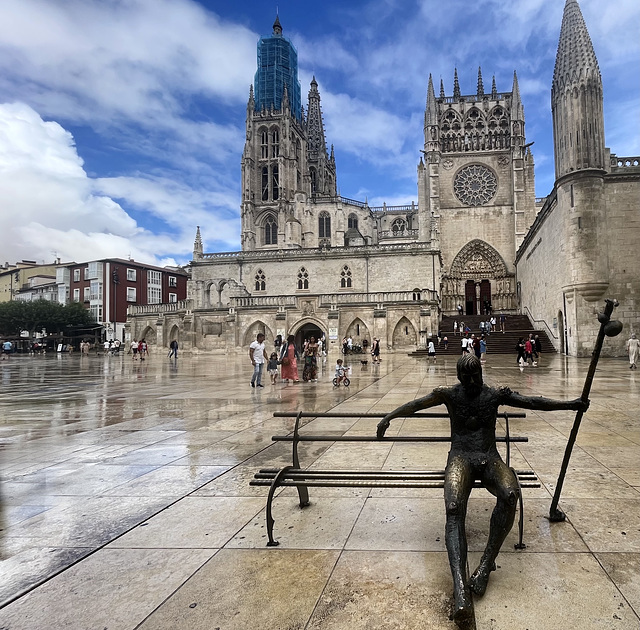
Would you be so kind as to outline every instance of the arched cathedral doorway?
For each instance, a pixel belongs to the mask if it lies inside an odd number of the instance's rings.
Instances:
[[[494,311],[515,311],[517,304],[515,289],[515,275],[509,272],[503,258],[491,245],[479,239],[474,239],[465,245],[455,257],[448,272],[443,275],[441,288],[442,300],[442,309],[445,314],[455,314],[461,305],[465,315],[486,314],[488,306]]]

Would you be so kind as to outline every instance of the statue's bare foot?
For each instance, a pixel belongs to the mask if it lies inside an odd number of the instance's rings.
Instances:
[[[451,619],[461,628],[467,628],[467,623],[473,616],[473,609],[471,596],[469,592],[465,590],[465,592],[458,594],[454,594],[454,607]]]
[[[480,564],[469,579],[469,587],[476,595],[483,595],[486,590],[489,578],[491,572],[496,570],[496,566],[495,562],[490,564],[482,562]]]

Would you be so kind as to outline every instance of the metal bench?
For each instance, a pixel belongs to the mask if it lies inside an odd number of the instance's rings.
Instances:
[[[296,417],[293,434],[272,436],[273,442],[292,442],[292,465],[281,468],[264,468],[255,474],[250,486],[269,486],[266,510],[266,519],[268,538],[267,547],[280,545],[273,537],[274,520],[272,513],[272,505],[276,490],[280,487],[296,487],[301,509],[310,505],[308,487],[438,488],[444,488],[445,470],[398,471],[361,469],[355,470],[340,469],[326,470],[300,468],[298,445],[302,442],[342,442],[413,443],[450,442],[450,436],[386,436],[380,439],[373,436],[351,435],[317,435],[300,433],[301,418],[383,418],[386,414],[364,413],[332,413],[276,412],[273,417]],[[522,488],[539,488],[540,484],[536,474],[530,470],[516,470],[512,468],[519,485],[519,542],[513,546],[517,549],[524,549],[523,534],[524,515],[523,510]],[[520,412],[508,413],[504,412],[497,415],[505,421],[505,435],[496,437],[496,441],[506,445],[505,463],[510,466],[511,444],[517,442],[528,442],[528,437],[510,436],[509,418],[524,418],[527,414]],[[415,413],[410,418],[449,418],[447,413]],[[480,480],[475,480],[473,488],[483,487]]]

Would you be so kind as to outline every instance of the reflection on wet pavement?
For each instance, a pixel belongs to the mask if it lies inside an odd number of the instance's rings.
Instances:
[[[330,628],[374,627],[376,605],[371,600],[377,589],[368,577],[383,565],[386,606],[402,599],[402,589],[393,583],[394,572],[413,571],[412,595],[420,599],[420,583],[434,590],[426,599],[425,627],[453,627],[445,615],[451,582],[440,532],[444,521],[439,495],[409,491],[318,490],[311,510],[300,512],[286,490],[278,507],[279,529],[288,539],[279,550],[264,551],[264,489],[247,486],[259,466],[289,464],[289,446],[270,442],[273,434],[292,431],[293,419],[272,417],[273,411],[385,412],[436,387],[455,383],[455,358],[432,365],[399,353],[385,356],[382,365],[353,366],[352,387],[333,388],[333,358],[321,367],[318,383],[282,383],[259,390],[249,388],[251,365],[241,356],[180,357],[178,362],[156,355],[143,365],[127,357],[60,355],[16,357],[0,366],[0,628],[104,627],[118,608],[118,628],[175,628],[242,627],[239,619],[262,619],[262,628],[276,628],[290,622]],[[513,458],[537,471],[544,487],[530,495],[530,549],[513,558],[512,533],[502,550],[512,573],[549,570],[549,562],[526,563],[529,550],[558,556],[557,580],[565,579],[568,570],[589,568],[589,579],[572,578],[578,591],[555,596],[579,609],[581,599],[615,602],[620,628],[637,627],[640,604],[640,578],[629,569],[640,557],[640,424],[640,382],[621,359],[601,359],[563,494],[570,522],[552,526],[543,518],[573,420],[572,412],[534,413],[513,422],[513,432],[530,436],[530,443],[518,445]],[[538,368],[518,369],[512,357],[491,357],[484,373],[488,383],[505,384],[524,393],[566,398],[579,396],[589,360],[545,355]],[[305,465],[353,467],[354,449],[369,467],[432,467],[446,457],[446,447],[429,450],[403,444],[354,446],[323,444],[303,444],[300,455]],[[529,614],[502,610],[499,603],[509,592],[509,578],[492,585],[476,611],[478,628],[525,627]],[[226,589],[227,598],[193,612],[193,625],[180,621],[184,604],[189,608],[207,589],[207,580],[219,584],[229,576],[230,584],[242,584],[255,575],[255,589],[234,622],[237,593]],[[375,419],[309,420],[315,432],[375,432]],[[276,584],[296,588],[276,568],[299,573],[312,592],[298,593],[306,607],[294,615]],[[482,549],[491,501],[470,522],[470,550]],[[446,422],[434,421],[430,429],[415,419],[392,427],[403,434],[447,432]],[[89,610],[74,619],[56,601],[73,587],[73,602]],[[336,609],[327,598],[360,588],[363,596]],[[261,589],[268,589],[271,580],[283,605],[263,609]],[[530,580],[544,601],[544,578],[537,574]],[[140,607],[126,586],[129,582],[142,592]],[[42,610],[54,610],[58,622],[49,627]],[[431,557],[435,572],[423,572],[421,558]],[[547,616],[542,602],[530,614]],[[470,499],[483,507],[486,496]],[[302,558],[310,564],[303,568],[294,564]],[[278,564],[265,565],[270,555]]]

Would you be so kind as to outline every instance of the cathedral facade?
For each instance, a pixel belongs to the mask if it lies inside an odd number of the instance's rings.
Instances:
[[[438,331],[441,314],[454,314],[460,306],[467,315],[480,314],[489,303],[495,313],[525,313],[547,326],[556,349],[580,355],[594,332],[586,333],[593,303],[609,288],[615,246],[603,251],[600,235],[613,229],[607,218],[607,200],[615,201],[624,183],[637,200],[638,169],[617,167],[604,146],[601,84],[594,55],[586,61],[574,52],[576,42],[582,45],[587,30],[564,25],[580,14],[576,0],[567,0],[553,84],[557,182],[552,194],[542,202],[535,199],[533,156],[526,138],[524,110],[515,73],[509,91],[498,91],[494,77],[486,90],[480,68],[474,91],[462,90],[455,70],[452,93],[447,95],[441,80],[438,96],[430,76],[424,118],[424,147],[417,166],[418,201],[405,206],[374,206],[338,195],[335,150],[326,143],[318,83],[313,78],[304,110],[298,78],[297,53],[276,18],[271,36],[259,39],[258,66],[247,104],[245,145],[242,157],[241,252],[204,253],[200,228],[196,232],[187,301],[157,308],[131,307],[128,333],[139,338],[152,331],[162,346],[177,338],[185,350],[227,352],[246,347],[262,331],[270,344],[276,335],[295,335],[299,343],[306,335],[325,335],[330,350],[350,335],[357,343],[377,337],[386,349],[412,350]],[[587,140],[572,141],[575,126],[586,125]],[[548,281],[547,265],[556,266],[557,286]],[[578,202],[582,233],[573,231]],[[567,257],[557,256],[558,238]]]

